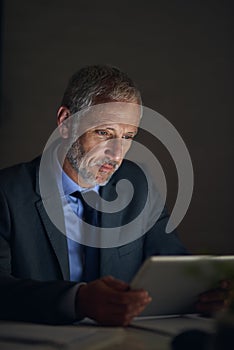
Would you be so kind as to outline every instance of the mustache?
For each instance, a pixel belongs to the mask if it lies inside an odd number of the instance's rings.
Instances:
[[[90,166],[100,166],[100,167],[104,165],[105,163],[105,165],[109,165],[113,167],[115,169],[117,169],[119,165],[118,162],[111,160],[109,158],[105,158],[100,160],[95,160],[90,163]]]

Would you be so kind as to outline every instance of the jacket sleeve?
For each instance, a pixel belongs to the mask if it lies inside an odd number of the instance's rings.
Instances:
[[[75,311],[75,301],[76,295],[79,285],[68,281],[49,281],[45,282],[32,280],[21,279],[17,279],[9,275],[0,274],[0,318],[3,319],[30,322],[52,324],[68,324],[73,322],[77,319]]]
[[[11,267],[12,263],[11,248],[11,241],[15,238],[11,234],[13,229],[6,197],[0,192],[0,318],[4,319],[53,324],[63,324],[70,323],[76,320],[75,307],[75,301],[76,295],[79,285],[73,282],[60,280],[54,281],[40,281],[29,279],[25,279],[15,278],[12,274]]]

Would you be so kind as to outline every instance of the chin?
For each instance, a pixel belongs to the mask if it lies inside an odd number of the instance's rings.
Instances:
[[[109,181],[114,173],[114,172],[112,173],[107,176],[103,178],[104,177],[98,176],[96,179],[96,185],[103,186],[105,186]]]
[[[104,182],[98,182],[97,185],[102,186],[100,187],[107,185],[107,183],[110,181],[108,180]]]

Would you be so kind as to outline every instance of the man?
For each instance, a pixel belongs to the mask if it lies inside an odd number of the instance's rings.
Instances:
[[[58,111],[58,128],[59,136],[47,148],[42,157],[37,158],[31,162],[19,165],[0,171],[0,306],[1,318],[46,323],[69,323],[89,316],[101,324],[116,325],[128,325],[134,317],[141,313],[151,299],[145,290],[131,290],[128,284],[146,258],[151,255],[188,254],[174,232],[170,234],[164,233],[168,218],[164,209],[156,222],[151,223],[156,214],[156,196],[139,167],[124,158],[137,131],[141,115],[141,98],[138,89],[127,75],[114,67],[97,65],[85,67],[73,75],[64,94],[61,106]],[[127,208],[121,208],[114,213],[102,211],[100,205],[93,209],[99,196],[105,201],[109,201],[110,210],[116,198],[116,184],[123,179],[127,179],[134,185],[134,195]],[[96,197],[96,202],[90,205],[85,202],[83,196],[92,193]],[[136,219],[137,224],[129,231],[123,229]],[[151,208],[146,202],[146,194],[151,195]],[[139,215],[145,206],[148,211],[144,216]],[[85,218],[88,206],[89,218]],[[122,193],[121,199],[127,195]]]

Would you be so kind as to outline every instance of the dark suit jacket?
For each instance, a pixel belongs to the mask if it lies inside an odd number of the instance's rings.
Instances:
[[[57,323],[65,323],[74,321],[75,315],[68,314],[60,305],[63,298],[74,287],[75,283],[70,281],[67,242],[65,235],[60,232],[49,219],[42,202],[39,189],[38,176],[40,161],[40,157],[31,162],[18,165],[0,171],[0,318],[40,322]],[[144,235],[130,243],[114,248],[103,248],[100,252],[100,276],[110,275],[128,282],[132,279],[142,263],[149,255],[182,255],[187,253],[175,233],[165,234],[165,228],[168,217],[164,210],[155,225]],[[112,177],[108,184],[102,188],[102,195],[105,200],[112,200],[116,195],[115,186],[119,179],[127,177],[134,184],[135,190],[133,199],[126,209],[116,214],[102,214],[102,222],[108,227],[116,223],[120,226],[129,222],[144,208],[148,185],[141,170],[134,164],[125,160],[122,165]]]

